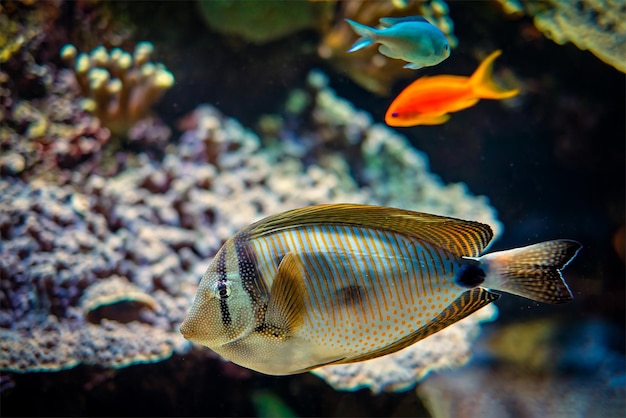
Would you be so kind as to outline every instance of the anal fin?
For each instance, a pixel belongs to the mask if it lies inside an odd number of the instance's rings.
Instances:
[[[450,119],[450,115],[448,114],[445,114],[441,115],[427,117],[425,115],[422,119],[421,117],[419,123],[421,125],[437,125],[442,124],[446,122]]]

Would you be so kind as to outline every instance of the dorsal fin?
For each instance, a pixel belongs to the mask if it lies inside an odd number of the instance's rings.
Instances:
[[[367,360],[396,352],[413,344],[461,320],[499,298],[498,294],[490,292],[483,288],[474,288],[462,294],[451,304],[423,327],[399,340],[378,350],[359,356],[338,361],[337,363],[347,363]]]
[[[302,275],[301,263],[294,253],[287,253],[281,261],[275,278],[272,285],[264,322],[256,331],[274,338],[285,338],[294,333],[303,323],[305,286]]]
[[[320,224],[340,224],[387,230],[407,235],[421,241],[436,245],[457,256],[477,257],[491,240],[493,233],[490,226],[482,223],[387,207],[352,204],[329,204],[302,208],[289,211],[270,216],[255,223],[246,228],[241,232],[249,234],[249,238],[253,239],[282,230]]]
[[[396,17],[384,17],[379,19],[379,23],[384,27],[391,27],[395,25],[400,23],[411,22],[420,22],[431,23],[427,19],[419,15],[414,16]]]

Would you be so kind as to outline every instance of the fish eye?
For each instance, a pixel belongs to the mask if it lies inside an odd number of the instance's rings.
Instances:
[[[231,292],[231,288],[229,283],[228,282],[224,280],[219,280],[215,288],[215,294],[218,298],[223,299],[224,299],[228,298]]]
[[[399,116],[398,112],[394,112],[390,115],[393,117],[394,117],[394,118]]]

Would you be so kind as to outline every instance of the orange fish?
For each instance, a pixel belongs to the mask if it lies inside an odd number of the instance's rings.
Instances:
[[[450,117],[449,113],[458,111],[472,106],[482,99],[504,99],[513,97],[519,93],[518,89],[504,90],[494,84],[492,77],[492,69],[494,60],[501,54],[502,50],[497,50],[492,53],[481,63],[472,76],[439,75],[419,78],[402,91],[390,105],[385,116],[385,121],[389,126],[402,127],[421,125],[435,125],[445,123]]]

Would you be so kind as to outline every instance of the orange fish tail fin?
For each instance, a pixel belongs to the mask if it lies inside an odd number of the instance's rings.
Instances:
[[[486,268],[486,277],[481,286],[517,295],[540,302],[556,304],[568,302],[574,298],[561,274],[561,270],[573,259],[582,246],[578,242],[570,240],[554,240],[518,248],[483,255],[480,260]]]
[[[493,64],[496,58],[501,55],[502,51],[500,50],[496,50],[487,57],[483,61],[475,71],[471,77],[469,82],[472,87],[475,96],[484,99],[504,99],[514,97],[519,93],[519,89],[505,90],[495,84],[492,77]]]

